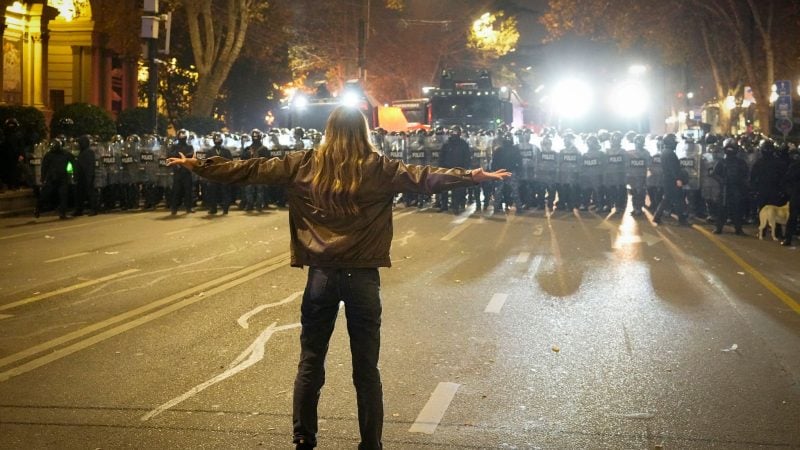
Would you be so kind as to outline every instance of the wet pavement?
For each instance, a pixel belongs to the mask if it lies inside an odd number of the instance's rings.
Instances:
[[[706,223],[682,228],[672,221],[656,227],[647,219],[566,212],[457,216],[410,208],[396,208],[391,269],[381,269],[383,310],[381,367],[385,398],[384,445],[400,449],[479,448],[682,448],[713,449],[800,448],[800,252],[757,237],[752,226],[748,236],[712,235]],[[287,211],[275,210],[258,215],[234,211],[227,217],[207,217],[203,212],[171,218],[164,212],[113,214],[60,221],[53,217],[0,219],[0,443],[1,448],[291,448],[291,392],[299,351],[299,305],[306,272],[288,266]],[[343,311],[327,359],[327,382],[321,398],[319,448],[357,448],[358,426]]]

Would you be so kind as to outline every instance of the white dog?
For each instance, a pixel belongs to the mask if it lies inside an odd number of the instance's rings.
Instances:
[[[759,214],[760,224],[758,230],[758,235],[759,239],[763,239],[763,232],[766,226],[770,227],[773,240],[778,240],[776,236],[776,224],[786,225],[789,214],[789,202],[782,206],[766,205],[760,210]]]

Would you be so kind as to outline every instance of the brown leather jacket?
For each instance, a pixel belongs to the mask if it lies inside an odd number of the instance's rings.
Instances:
[[[362,185],[355,199],[360,211],[357,215],[341,216],[327,216],[313,207],[310,198],[310,184],[313,177],[312,166],[313,151],[291,153],[282,158],[257,158],[240,161],[231,161],[218,157],[210,158],[194,169],[195,173],[212,181],[226,183],[283,185],[287,187],[291,241],[291,265],[297,267],[367,268],[391,266],[389,252],[393,234],[392,223],[392,201],[395,193],[410,192],[427,194],[473,185],[470,171],[460,168],[446,169],[427,166],[408,165],[375,153],[369,156],[364,163]]]

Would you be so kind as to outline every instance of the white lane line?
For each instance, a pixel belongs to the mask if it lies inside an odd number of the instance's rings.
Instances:
[[[122,220],[128,217],[127,215],[120,215],[122,216],[105,220],[95,220],[89,221],[79,224],[61,227],[49,228],[44,228],[39,230],[26,232],[5,236],[0,237],[0,240],[6,240],[14,238],[34,235],[52,233],[52,232],[65,230],[84,227],[91,225],[97,225]]]
[[[250,328],[249,327],[248,320],[253,316],[266,309],[278,306],[289,303],[293,301],[297,298],[303,294],[303,291],[299,291],[293,293],[286,298],[280,301],[272,303],[259,306],[241,316],[237,321],[240,326],[246,329]]]
[[[446,411],[460,386],[459,384],[448,382],[440,382],[424,407],[409,430],[412,433],[416,433],[433,434],[441,421]]]
[[[170,236],[187,232],[191,231],[195,228],[184,228],[182,229],[176,230],[166,233],[165,232],[165,236]]]
[[[508,297],[508,294],[495,293],[492,298],[488,304],[485,310],[486,313],[491,313],[498,314],[501,310]]]
[[[8,318],[15,317],[12,315],[4,314],[0,314],[0,320],[6,319]]]
[[[11,309],[20,306],[32,303],[86,287],[101,283],[141,271],[139,269],[130,269],[97,279],[88,281],[49,292],[41,294],[18,301],[0,306],[0,311]]]
[[[228,369],[222,373],[194,387],[185,393],[161,405],[145,415],[141,417],[141,421],[146,421],[181,403],[208,388],[247,369],[263,359],[265,355],[265,347],[267,342],[272,336],[276,332],[297,328],[302,325],[299,323],[277,327],[275,322],[265,329],[257,339],[231,363]]]
[[[460,234],[472,225],[472,222],[468,222],[454,228],[454,229],[449,233],[440,239],[443,241],[449,241]]]
[[[62,257],[48,260],[44,261],[44,263],[51,263],[63,261],[83,256],[90,254],[89,252],[82,252]]]
[[[415,214],[419,211],[415,210],[411,210],[413,211],[402,212],[404,213],[399,213],[393,216],[393,220],[398,220],[402,218],[412,214]]]
[[[530,256],[530,252],[521,252],[514,262],[519,263],[525,263],[529,260]]]
[[[288,252],[241,270],[190,288],[162,299],[150,303],[43,343],[11,355],[0,358],[0,368],[15,362],[49,350],[53,350],[46,355],[30,361],[9,371],[0,373],[0,382],[12,377],[37,368],[132,329],[140,325],[156,319],[224,291],[264,275],[285,265],[289,258]],[[58,350],[51,349],[121,322],[123,323],[100,334],[85,339]],[[166,305],[166,307],[128,322],[124,321]],[[171,303],[181,299],[185,299],[175,303]],[[217,286],[209,290],[212,286]]]

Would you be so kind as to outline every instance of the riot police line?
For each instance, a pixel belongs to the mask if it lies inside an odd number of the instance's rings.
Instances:
[[[741,223],[757,223],[759,210],[765,205],[784,205],[788,199],[787,186],[783,186],[783,179],[790,162],[800,159],[797,148],[788,143],[776,143],[767,137],[754,134],[726,137],[709,134],[700,139],[670,133],[663,136],[645,136],[631,131],[624,134],[602,130],[587,135],[546,129],[538,134],[526,128],[514,130],[504,127],[494,130],[469,132],[455,126],[453,129],[419,130],[408,132],[390,132],[380,129],[373,130],[373,143],[380,152],[410,164],[450,167],[448,155],[453,141],[464,141],[469,148],[470,157],[461,160],[458,166],[491,170],[506,169],[515,174],[506,182],[472,188],[466,198],[466,204],[475,204],[477,212],[494,205],[493,213],[508,211],[512,205],[519,211],[542,209],[567,211],[578,210],[622,214],[630,204],[633,217],[642,217],[644,208],[649,209],[658,224],[665,216],[676,215],[683,224],[690,218],[716,224],[718,233],[729,220],[737,233],[741,233]],[[397,199],[408,206],[431,207],[444,211],[448,210],[446,192],[442,198],[404,194]],[[674,180],[665,179],[664,157],[676,162],[669,176],[681,179],[681,187],[674,189]],[[456,203],[449,208],[454,214],[463,211],[465,205]],[[734,158],[744,164],[730,164],[725,161]]]
[[[272,129],[268,134],[256,129],[247,134],[213,133],[207,136],[199,136],[186,130],[180,130],[173,138],[148,135],[115,136],[106,142],[90,135],[73,138],[59,137],[34,145],[26,156],[28,185],[32,186],[37,197],[36,217],[46,209],[55,209],[61,218],[66,218],[68,206],[74,207],[74,215],[82,215],[85,211],[92,215],[103,212],[137,210],[152,210],[163,205],[174,214],[182,207],[192,213],[198,202],[215,214],[220,207],[225,215],[230,205],[239,202],[240,207],[249,210],[262,210],[272,205],[285,207],[285,200],[280,189],[259,186],[249,202],[248,187],[222,186],[207,182],[179,168],[167,166],[167,158],[177,156],[179,152],[202,159],[212,156],[220,156],[235,160],[252,157],[281,157],[291,152],[311,149],[320,142],[321,136],[317,131]]]
[[[372,142],[378,151],[408,164],[508,170],[515,175],[500,184],[487,183],[461,192],[447,192],[433,196],[403,192],[396,201],[417,208],[431,207],[460,214],[473,203],[477,211],[502,212],[514,207],[518,211],[541,209],[568,211],[575,209],[622,213],[632,201],[632,216],[641,217],[646,206],[660,220],[662,213],[713,221],[731,219],[738,232],[742,222],[755,222],[762,205],[786,203],[786,193],[780,182],[791,159],[798,159],[797,149],[753,134],[723,139],[712,134],[697,142],[690,136],[645,136],[632,132],[625,133],[600,131],[588,135],[546,129],[538,134],[527,128],[514,130],[504,126],[496,130],[472,131],[459,128],[390,132],[378,128],[372,131]],[[316,148],[324,137],[317,130],[273,129],[266,133],[256,129],[246,134],[215,133],[201,137],[182,129],[173,137],[141,136],[115,137],[106,142],[85,135],[75,139],[59,138],[37,144],[28,158],[32,183],[41,193],[36,215],[49,203],[55,203],[60,216],[66,217],[67,197],[73,200],[76,215],[122,210],[155,209],[163,204],[175,215],[181,207],[192,213],[198,202],[214,215],[220,208],[225,215],[232,204],[247,211],[286,206],[283,189],[272,186],[222,186],[202,180],[178,167],[167,167],[166,159],[182,153],[202,159],[215,155],[235,160],[256,157],[281,157],[291,152]],[[657,207],[668,195],[670,184],[663,179],[663,156],[674,153],[679,162],[682,187],[661,210]],[[713,170],[723,162],[726,151],[745,163],[745,168],[721,175]],[[61,154],[58,164],[45,164],[49,153]],[[62,176],[64,160],[71,163],[74,170]]]

